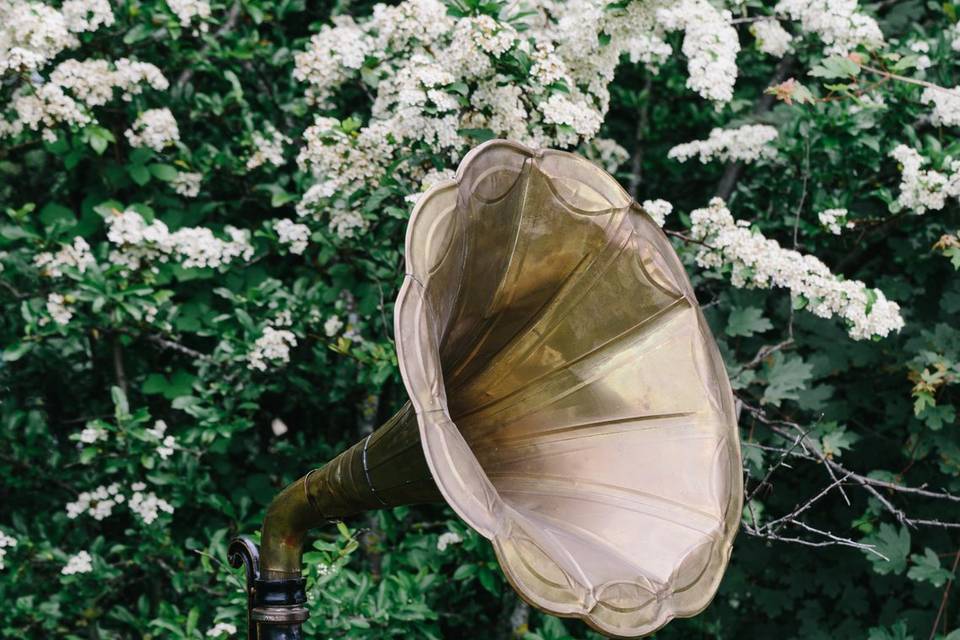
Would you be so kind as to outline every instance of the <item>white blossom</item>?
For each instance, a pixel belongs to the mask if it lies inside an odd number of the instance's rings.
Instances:
[[[783,28],[779,21],[775,19],[765,19],[756,22],[751,25],[750,30],[756,40],[757,48],[761,51],[775,57],[780,58],[789,50],[793,36]]]
[[[0,530],[0,570],[5,569],[4,559],[9,549],[11,549],[17,545],[17,540],[10,535]]]
[[[844,55],[861,45],[871,49],[883,46],[883,35],[876,21],[860,11],[857,0],[782,0],[774,7],[777,13],[799,21],[802,31],[817,35],[824,44],[826,55]]]
[[[96,262],[91,252],[88,242],[81,236],[76,236],[72,243],[62,245],[56,253],[46,252],[38,253],[34,258],[34,265],[40,270],[43,275],[53,278],[63,277],[63,268],[68,267],[83,273]]]
[[[253,152],[246,162],[246,168],[251,170],[266,164],[270,164],[276,167],[284,166],[285,160],[283,155],[284,149],[284,144],[288,144],[292,141],[286,136],[282,134],[268,123],[265,128],[265,133],[255,132],[252,135]]]
[[[49,293],[45,307],[47,312],[55,323],[62,326],[67,325],[73,317],[73,312],[69,307],[65,297],[61,294],[57,293]]]
[[[310,230],[306,225],[295,223],[289,219],[281,219],[275,221],[273,225],[281,244],[289,245],[289,249],[292,254],[300,255],[304,252],[307,246],[310,235]]]
[[[237,628],[234,624],[226,622],[218,622],[206,632],[206,636],[217,638],[225,636],[231,636],[237,633]]]
[[[143,262],[157,261],[166,262],[172,257],[178,259],[184,268],[216,268],[238,259],[249,260],[254,251],[249,239],[249,231],[227,226],[224,230],[230,239],[224,240],[216,237],[210,229],[201,227],[185,227],[171,233],[166,224],[158,220],[147,223],[141,214],[131,208],[121,212],[117,211],[106,217],[108,240],[119,248],[110,253],[110,262],[132,269],[140,268]]]
[[[175,119],[169,108],[160,108],[146,110],[136,119],[131,127],[124,132],[131,146],[136,147],[148,147],[159,153],[169,146],[176,144],[180,140],[178,127]]]
[[[960,126],[960,89],[956,88],[948,89],[937,87],[926,87],[921,95],[921,101],[925,104],[933,103],[933,109],[931,113],[931,121],[938,126]]]
[[[332,209],[330,213],[329,229],[339,238],[344,239],[356,237],[357,232],[364,231],[368,226],[368,221],[364,219],[358,211],[344,208],[339,206]]]
[[[158,68],[153,64],[134,61],[124,58],[111,62],[101,59],[78,60],[70,59],[61,62],[51,73],[48,81],[70,91],[74,98],[88,106],[101,106],[113,98],[114,91],[120,89],[124,100],[128,101],[142,92],[145,85],[161,92],[169,87],[169,83]]]
[[[164,420],[157,420],[152,428],[146,429],[146,432],[158,441],[158,445],[156,449],[157,454],[163,459],[166,459],[173,455],[177,446],[176,440],[174,436],[166,434],[167,426]]]
[[[914,149],[902,144],[891,150],[890,155],[900,163],[901,171],[900,193],[893,209],[898,210],[905,208],[920,216],[928,210],[942,210],[948,197],[960,198],[960,160],[946,159],[945,164],[950,173],[923,169],[927,160]]]
[[[840,235],[843,228],[851,228],[854,226],[852,222],[847,222],[848,211],[844,208],[831,208],[818,213],[818,219],[821,225],[827,229],[834,235]]]
[[[290,348],[297,345],[297,338],[290,330],[278,330],[270,326],[266,326],[262,335],[255,342],[252,350],[247,354],[248,368],[261,371],[266,371],[269,364],[277,365],[289,362],[290,356]]]
[[[286,424],[279,418],[275,418],[271,421],[270,428],[271,426],[271,431],[275,437],[279,437],[285,435],[289,430]]]
[[[688,60],[689,78],[686,85],[704,97],[719,102],[727,102],[733,98],[733,89],[737,76],[736,56],[740,49],[737,31],[731,24],[732,16],[728,10],[720,11],[705,0],[680,0],[658,10],[657,18],[666,29],[671,31],[681,29],[685,31],[682,49]]]
[[[324,322],[324,331],[327,337],[334,337],[341,331],[344,326],[343,321],[336,315],[332,315]]]
[[[658,226],[662,227],[664,225],[666,216],[672,212],[673,208],[672,204],[662,199],[647,200],[642,203],[642,208]]]
[[[603,167],[608,173],[613,173],[625,162],[629,159],[630,155],[626,150],[614,140],[607,138],[594,138],[585,147],[584,152],[586,156]]]
[[[887,299],[881,290],[867,288],[863,282],[844,279],[835,275],[816,257],[783,248],[775,241],[735,221],[721,198],[713,198],[708,207],[691,212],[691,237],[703,243],[697,254],[697,263],[704,268],[715,268],[728,264],[731,269],[731,283],[736,287],[759,288],[787,288],[794,299],[815,315],[826,318],[839,316],[847,322],[849,335],[856,340],[888,335],[904,326],[899,305]]]
[[[178,172],[172,183],[174,188],[175,192],[187,198],[195,198],[199,193],[203,174],[198,172]]]
[[[161,512],[170,514],[174,513],[174,508],[165,500],[156,496],[153,492],[143,492],[145,487],[138,490],[134,490],[128,501],[129,508],[140,517],[144,524],[152,524],[159,516]]]
[[[734,129],[713,128],[706,140],[699,140],[677,145],[668,151],[668,157],[683,162],[697,156],[703,164],[711,160],[751,162],[761,159],[769,159],[776,156],[776,150],[771,144],[777,137],[777,129],[767,125],[745,125]]]
[[[88,573],[93,570],[92,562],[92,558],[87,551],[81,551],[69,558],[67,563],[61,570],[61,574],[66,575],[70,575]]]
[[[461,536],[457,533],[448,531],[443,533],[438,537],[437,546],[437,550],[441,552],[445,551],[448,546],[461,543],[463,540]]]
[[[76,501],[66,504],[67,517],[72,520],[85,513],[97,520],[102,520],[112,515],[114,507],[123,502],[124,498],[120,492],[120,485],[116,483],[108,485],[102,485],[91,491],[81,492]]]
[[[194,19],[202,21],[208,19],[211,15],[211,8],[208,0],[166,0],[167,4],[178,19],[181,27],[189,27]],[[208,26],[205,22],[201,22],[200,31],[207,31]]]
[[[94,444],[99,441],[107,441],[108,433],[103,427],[96,424],[90,424],[81,431],[78,437],[79,441],[85,444]]]
[[[931,67],[934,64],[928,55],[930,48],[928,41],[919,40],[910,44],[910,50],[916,54],[918,54],[914,63],[914,65],[918,71],[922,71]]]

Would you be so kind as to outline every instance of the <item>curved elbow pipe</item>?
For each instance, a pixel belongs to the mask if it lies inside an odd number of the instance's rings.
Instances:
[[[295,640],[301,637],[299,627],[307,617],[302,569],[302,551],[308,531],[327,522],[372,509],[442,500],[423,456],[415,413],[408,403],[380,428],[335,458],[323,468],[314,469],[281,491],[269,505],[263,524],[259,550],[249,539],[237,538],[231,544],[229,554],[231,565],[246,567],[248,595],[248,635],[251,640]]]

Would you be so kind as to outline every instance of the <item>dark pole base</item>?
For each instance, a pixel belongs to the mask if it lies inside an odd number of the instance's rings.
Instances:
[[[305,580],[301,578],[284,580],[260,580],[259,551],[257,547],[249,538],[239,537],[232,541],[228,550],[229,561],[232,567],[245,567],[248,602],[248,640],[303,640],[302,624],[309,616],[308,610],[303,606],[306,602],[305,587]]]

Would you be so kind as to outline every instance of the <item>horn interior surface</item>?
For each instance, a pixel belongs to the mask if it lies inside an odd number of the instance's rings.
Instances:
[[[726,565],[741,511],[740,455],[732,395],[723,364],[680,262],[664,234],[607,173],[571,153],[532,150],[507,141],[491,141],[465,157],[454,181],[436,186],[420,198],[409,225],[406,249],[408,272],[396,308],[397,348],[403,377],[416,412],[427,462],[443,496],[470,525],[492,540],[505,573],[521,595],[536,606],[559,615],[580,617],[605,634],[631,637],[652,632],[674,617],[695,615],[711,601]]]

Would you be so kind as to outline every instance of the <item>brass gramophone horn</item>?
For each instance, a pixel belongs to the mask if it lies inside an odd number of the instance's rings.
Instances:
[[[231,544],[231,563],[246,564],[250,589],[250,639],[301,638],[300,624],[306,619],[300,556],[307,529],[363,510],[442,499],[492,544],[508,580],[527,602],[552,614],[580,618],[607,635],[633,637],[651,633],[676,616],[693,616],[707,606],[719,585],[739,522],[742,497],[740,457],[732,394],[724,367],[681,264],[664,234],[608,174],[576,155],[494,140],[471,151],[460,165],[455,180],[433,187],[420,199],[409,222],[406,241],[406,276],[396,304],[395,330],[400,369],[411,400],[385,425],[322,468],[312,471],[277,495],[264,520],[260,550],[242,537]]]

